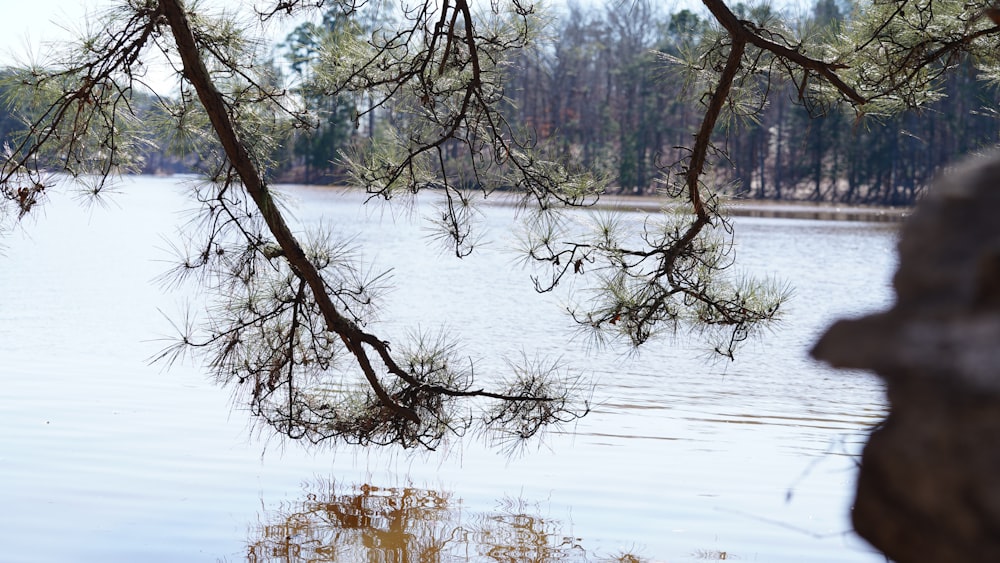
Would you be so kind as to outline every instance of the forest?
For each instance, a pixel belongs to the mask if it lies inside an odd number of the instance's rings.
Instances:
[[[853,109],[800,102],[800,84],[775,81],[764,68],[758,77],[760,89],[770,91],[769,100],[745,110],[745,116],[722,125],[715,137],[726,138],[725,157],[717,160],[714,172],[719,186],[728,183],[731,194],[739,197],[891,205],[911,205],[936,173],[960,156],[996,144],[1000,130],[995,107],[996,86],[979,79],[969,60],[956,60],[938,87],[945,95],[919,110],[889,115],[856,115]],[[655,190],[662,166],[681,159],[705,109],[683,80],[672,79],[671,63],[688,51],[697,53],[711,21],[687,10],[664,16],[657,13],[650,2],[632,2],[627,13],[610,0],[602,10],[571,9],[563,22],[555,48],[539,52],[520,66],[513,91],[519,118],[536,125],[540,139],[562,153],[575,155],[583,165],[604,168],[622,192],[644,194]],[[799,37],[833,35],[852,15],[850,5],[832,0],[818,0],[809,15],[795,23]],[[734,4],[733,13],[763,29],[779,18],[770,7]]]
[[[609,193],[651,195],[660,192],[674,165],[685,158],[706,106],[684,65],[697,67],[706,42],[717,41],[712,16],[685,9],[663,14],[651,0],[636,0],[625,5],[615,0],[605,0],[603,5],[570,4],[551,19],[549,30],[507,66],[502,114],[509,124],[518,124],[528,144],[552,158],[605,176]],[[934,85],[935,99],[905,111],[860,113],[853,107],[826,103],[801,93],[808,86],[790,81],[764,67],[753,74],[757,95],[731,101],[728,115],[715,126],[715,157],[706,171],[716,192],[738,198],[900,206],[912,206],[933,177],[959,157],[988,149],[1000,139],[1000,120],[995,106],[996,84],[981,77],[970,54],[939,63],[947,67]],[[323,42],[349,32],[360,36],[391,22],[344,16],[331,9],[320,23],[304,23],[275,46],[267,63],[276,83],[287,83],[313,110],[315,121],[309,126],[290,127],[275,144],[269,167],[280,182],[337,185],[349,181],[343,156],[413,117],[403,107],[369,107],[370,100],[348,92],[331,97],[318,74]],[[761,29],[780,21],[799,37],[830,38],[853,17],[855,6],[842,0],[820,0],[797,17],[763,5],[734,4],[733,13]],[[197,168],[195,151],[183,152],[184,143],[156,143],[141,148],[143,173],[176,173]],[[468,170],[458,142],[443,152],[444,165],[473,189],[482,187]],[[155,123],[167,119],[153,94],[136,95],[138,110]],[[19,125],[9,104],[0,107],[0,136],[7,144]]]

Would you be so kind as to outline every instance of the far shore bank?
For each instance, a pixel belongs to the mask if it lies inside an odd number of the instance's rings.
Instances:
[[[727,215],[737,217],[749,217],[856,221],[879,222],[901,222],[913,211],[911,207],[892,207],[856,205],[836,203],[778,200],[743,200],[726,200],[724,210]],[[660,197],[622,196],[602,196],[599,206],[603,204],[609,208],[628,210],[630,208],[641,211],[653,211],[661,209],[665,205],[669,205],[670,201]]]
[[[725,201],[725,214],[735,217],[748,217],[881,222],[893,223],[903,221],[913,210],[909,207],[889,207],[817,202],[778,200],[757,200],[744,199]],[[673,201],[660,196],[603,195],[592,208],[623,211],[656,212],[667,206],[676,205]],[[490,195],[486,202],[498,205],[516,205],[519,198],[508,192],[497,191]],[[284,185],[317,189],[351,191],[360,191],[360,189],[346,186],[330,185],[282,184]]]

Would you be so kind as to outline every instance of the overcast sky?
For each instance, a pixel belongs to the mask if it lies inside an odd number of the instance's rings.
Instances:
[[[37,55],[45,51],[38,51],[45,42],[64,41],[75,36],[70,32],[85,29],[85,15],[112,4],[113,0],[0,0],[3,9],[0,13],[0,66],[7,65],[16,60],[24,58],[29,51]],[[241,2],[251,8],[255,3],[266,4],[266,0],[203,0],[202,4],[231,7]],[[700,9],[701,4],[699,0],[669,0],[664,4],[662,0],[656,0],[662,9],[673,11],[674,7],[689,5],[695,9]],[[584,4],[589,0],[575,0]],[[605,0],[592,0],[600,3]]]
[[[0,16],[0,67],[30,60],[38,60],[50,51],[49,46],[73,39],[87,28],[88,18],[91,26],[95,20],[94,15],[117,3],[113,0],[0,0],[3,6]],[[241,4],[246,8],[248,14],[252,14],[252,7],[262,1],[246,0],[202,0],[201,5],[211,7],[224,7],[230,10],[236,8]],[[293,22],[270,31],[275,38],[282,39],[294,26]],[[159,89],[164,87],[163,79],[167,74],[162,68],[158,73],[161,78],[152,77],[153,86]]]
[[[32,57],[38,57],[46,52],[45,45],[70,39],[86,27],[86,14],[96,12],[112,4],[114,0],[1,0],[4,9],[0,13],[0,67]],[[703,10],[699,0],[666,0],[666,6],[659,0],[660,8],[671,12],[681,7],[688,6],[696,10]],[[202,5],[233,7],[240,3],[249,8],[256,3],[268,4],[265,0],[203,0]],[[287,24],[281,29],[272,31],[273,36],[280,39],[293,28],[294,24]],[[774,4],[780,6],[796,3],[800,0],[773,0]],[[575,0],[580,3],[589,0]],[[605,0],[591,0],[600,3]],[[626,3],[630,0],[618,0]],[[812,0],[803,0],[808,4]]]
[[[71,36],[66,28],[80,27],[87,5],[96,6],[95,0],[72,1],[60,0],[4,0],[0,21],[0,64],[5,65],[26,56],[30,45],[33,53],[37,53],[42,41],[64,40]]]
[[[64,41],[73,37],[86,28],[87,14],[94,14],[115,4],[115,0],[0,0],[3,9],[0,13],[0,65],[10,62],[13,54],[20,58],[26,53],[29,45],[36,53],[40,45],[53,41]],[[223,7],[233,9],[242,5],[251,15],[253,5],[268,3],[261,0],[202,0],[199,4],[213,8]]]

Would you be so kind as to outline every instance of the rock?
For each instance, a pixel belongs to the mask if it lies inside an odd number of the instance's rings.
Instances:
[[[921,562],[1000,561],[1000,154],[968,162],[938,179],[903,227],[899,243],[899,268],[892,282],[898,299],[891,310],[859,319],[837,321],[817,343],[812,355],[835,366],[874,370],[885,382],[890,411],[885,421],[871,435],[862,455],[853,520],[856,531],[897,563]]]

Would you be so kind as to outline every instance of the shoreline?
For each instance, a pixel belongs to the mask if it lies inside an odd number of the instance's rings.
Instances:
[[[782,200],[729,200],[724,203],[726,215],[733,217],[771,218],[834,221],[844,221],[898,223],[906,219],[914,209],[909,207],[888,207]],[[657,196],[635,196],[610,194],[601,196],[598,202],[589,209],[652,213],[657,212],[672,204],[670,200]],[[489,205],[519,205],[517,198],[508,192],[495,192],[483,201]],[[364,193],[361,189],[347,186],[306,184],[278,184],[289,187]],[[438,193],[435,189],[429,193]]]
[[[734,217],[774,218],[874,222],[903,222],[914,210],[908,207],[889,207],[779,200],[729,200],[724,202],[724,210],[727,215]],[[602,208],[648,212],[661,210],[664,205],[669,205],[668,201],[658,197],[626,196],[611,196],[602,197],[597,207]]]

